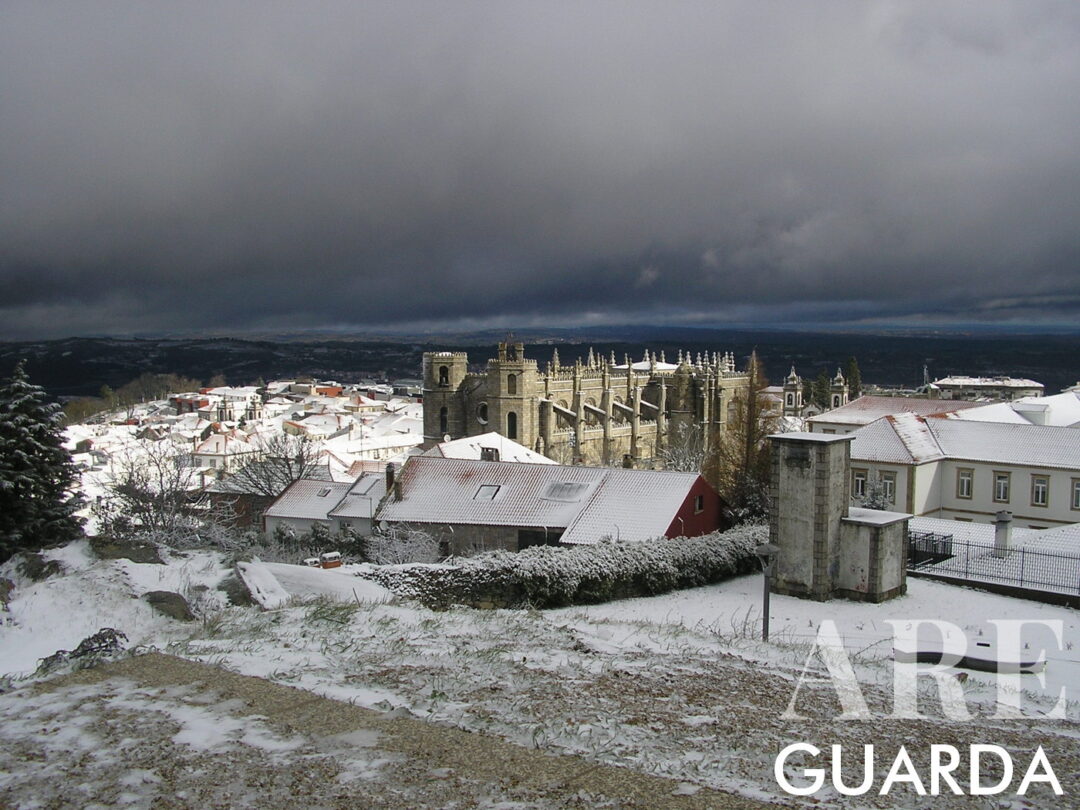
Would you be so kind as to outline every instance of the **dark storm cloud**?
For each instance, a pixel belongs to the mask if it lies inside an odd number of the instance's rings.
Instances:
[[[764,3],[741,3],[6,3],[0,13],[0,334],[19,336],[97,332],[399,324],[620,322],[638,317],[700,323],[730,320],[1075,319],[1080,299],[1080,8],[1072,3]]]

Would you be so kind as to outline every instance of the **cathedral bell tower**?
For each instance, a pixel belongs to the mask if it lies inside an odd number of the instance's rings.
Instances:
[[[849,389],[846,381],[840,369],[838,367],[836,375],[833,379],[830,386],[830,400],[831,408],[834,409],[841,407],[847,404],[849,400]]]
[[[466,352],[428,352],[423,354],[424,439],[423,448],[427,449],[443,441],[448,434],[453,439],[467,435],[461,393],[461,389],[467,373],[468,359]]]
[[[498,357],[489,361],[486,410],[491,429],[510,439],[528,447],[533,447],[539,434],[538,413],[538,368],[535,360],[526,360],[524,356],[524,344],[504,342],[498,345]]]
[[[783,416],[788,417],[800,417],[803,410],[803,381],[797,374],[793,365],[790,372],[785,379],[783,387]]]

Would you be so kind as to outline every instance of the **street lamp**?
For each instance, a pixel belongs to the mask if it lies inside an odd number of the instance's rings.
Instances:
[[[764,576],[763,583],[763,618],[762,639],[767,643],[769,634],[770,600],[770,588],[774,562],[780,548],[773,543],[765,543],[755,548],[755,553],[761,563]]]

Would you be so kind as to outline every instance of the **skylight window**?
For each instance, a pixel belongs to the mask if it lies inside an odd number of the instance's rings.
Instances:
[[[493,500],[501,488],[499,485],[481,485],[478,489],[474,496],[474,500]]]
[[[318,493],[318,497],[325,497],[329,495],[331,491],[331,487],[326,487],[321,489]]]
[[[542,499],[565,502],[577,502],[581,500],[591,485],[587,483],[567,482],[553,482],[549,484],[541,497]]]

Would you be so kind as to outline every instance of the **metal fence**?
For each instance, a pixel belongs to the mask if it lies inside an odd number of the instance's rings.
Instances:
[[[1018,546],[999,554],[991,544],[958,540],[950,535],[922,532],[908,532],[907,565],[909,571],[922,572],[964,581],[995,583],[1029,589],[1074,595],[1080,595],[1080,553],[1054,552]]]

